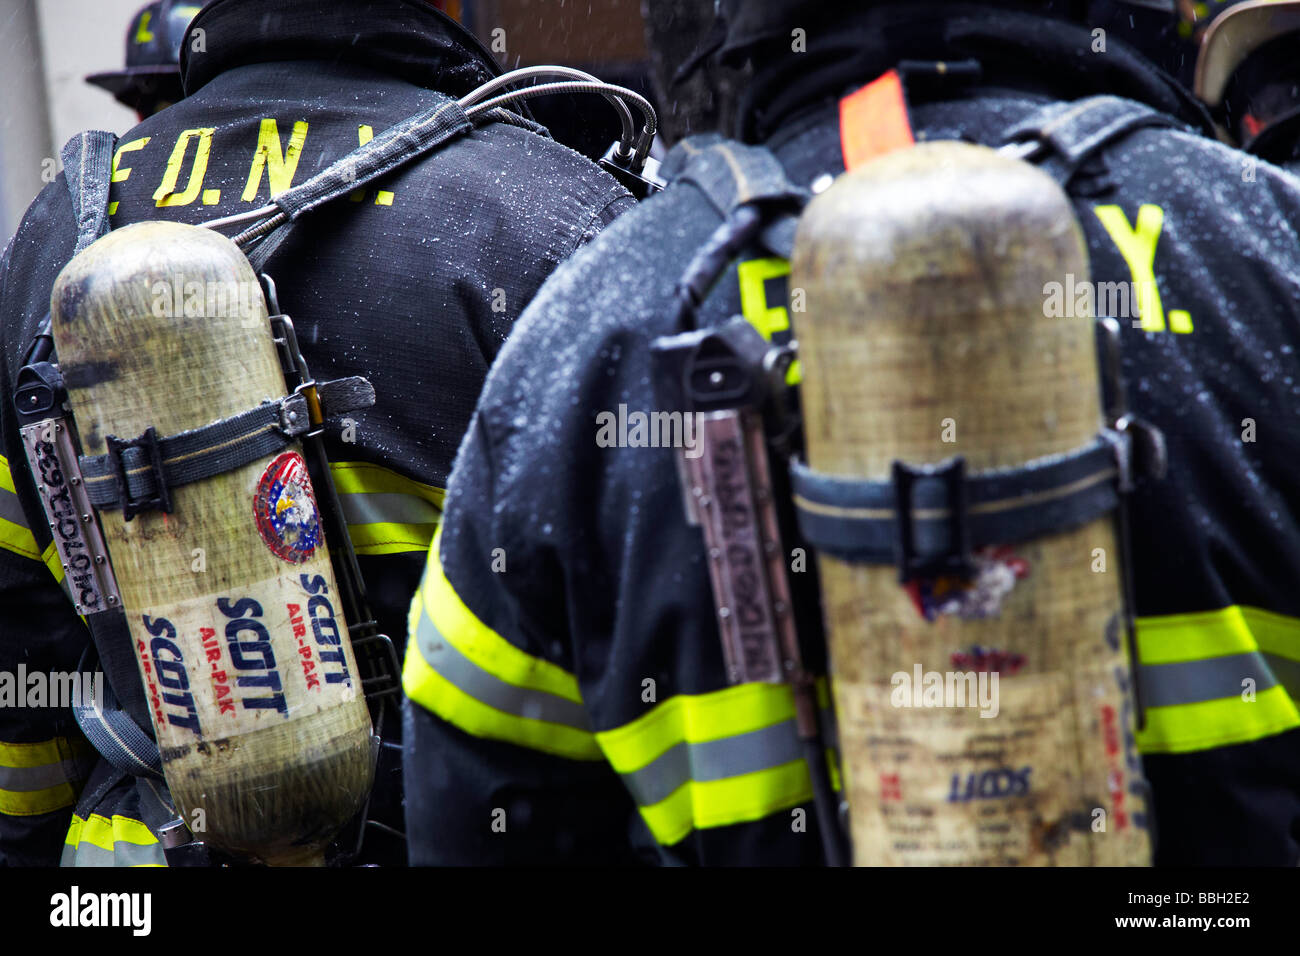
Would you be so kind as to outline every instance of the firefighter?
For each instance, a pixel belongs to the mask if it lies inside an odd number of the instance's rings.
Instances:
[[[1295,54],[1300,34],[1300,3],[1252,0],[1231,5],[1217,15],[1205,32],[1198,58],[1194,92],[1206,104],[1229,136],[1246,151],[1278,164],[1292,167],[1300,158],[1300,71]]]
[[[172,0],[159,0],[141,8],[131,22],[126,37],[125,67],[120,70],[90,74],[85,81],[110,93],[122,105],[136,112],[141,121],[178,101],[183,95],[179,62],[180,50],[185,38],[187,25],[202,7],[200,3],[179,3]]]
[[[405,641],[405,612],[441,514],[446,478],[486,373],[519,312],[554,268],[634,202],[613,179],[517,118],[515,123],[489,122],[403,168],[307,215],[266,263],[309,366],[321,379],[363,374],[375,385],[376,405],[327,426],[325,441],[341,503],[379,623],[399,646]],[[398,123],[499,75],[489,55],[462,27],[423,0],[378,0],[344,5],[327,0],[285,0],[271,9],[256,0],[219,0],[195,17],[179,61],[187,97],[121,137],[113,155],[108,211],[113,228],[156,218],[194,224],[254,210]],[[88,634],[59,584],[63,577],[20,444],[12,401],[14,378],[50,302],[51,287],[77,236],[63,175],[33,202],[6,255],[0,311],[3,456],[0,465],[0,672],[77,672]],[[164,860],[156,834],[168,794],[153,774],[129,775],[107,760],[93,762],[67,708],[20,708],[7,701],[0,711],[0,864],[152,865]],[[397,713],[390,707],[372,804],[365,859],[403,863]],[[185,820],[202,841],[202,821]]]
[[[812,864],[824,861],[809,772],[797,758],[791,691],[784,685],[727,683],[703,538],[685,519],[673,448],[654,447],[645,418],[657,409],[650,349],[698,296],[698,325],[717,327],[738,313],[777,344],[798,333],[799,314],[777,232],[728,235],[756,202],[788,203],[825,188],[853,160],[925,139],[1038,144],[1035,161],[1067,188],[1087,241],[1096,287],[1134,293],[1096,306],[1118,318],[1130,408],[1165,432],[1170,474],[1131,498],[1139,680],[1146,718],[1137,740],[1153,790],[1157,864],[1295,864],[1300,857],[1300,595],[1300,531],[1290,475],[1300,442],[1293,420],[1300,311],[1293,293],[1300,257],[1287,224],[1300,212],[1300,192],[1291,178],[1266,164],[1244,179],[1242,154],[1212,140],[1209,119],[1187,91],[1115,36],[1098,35],[1075,3],[724,2],[723,62],[751,61],[755,71],[731,141],[687,141],[666,160],[667,191],[623,219],[557,273],[530,307],[492,371],[449,485],[447,509],[412,609],[404,677],[408,832],[413,863],[631,860],[701,864]],[[699,261],[733,258],[711,289],[676,285]],[[1109,120],[1088,127],[1070,103],[1100,94]],[[790,186],[741,162],[761,144]],[[804,647],[805,667],[817,670],[816,648]]]

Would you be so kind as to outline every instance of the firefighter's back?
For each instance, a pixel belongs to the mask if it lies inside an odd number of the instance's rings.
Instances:
[[[407,605],[441,512],[445,482],[486,372],[522,309],[553,268],[633,202],[624,190],[582,157],[533,130],[496,122],[482,125],[436,151],[302,218],[263,269],[277,285],[280,307],[294,319],[304,356],[318,379],[362,374],[376,386],[376,405],[330,425],[325,437],[336,484],[379,623],[402,650]],[[194,21],[181,59],[188,97],[121,136],[115,150],[109,208],[113,228],[148,219],[200,223],[257,209],[401,121],[462,95],[497,72],[473,38],[420,3],[362,8],[310,0],[296,0],[269,11],[258,3],[230,3],[207,9]],[[48,303],[53,280],[72,252],[76,226],[62,177],[33,203],[11,247],[4,287],[5,388],[9,388]],[[50,667],[74,670],[86,635],[70,604],[24,598],[38,580],[52,583],[40,559],[43,534],[38,503],[20,474],[15,491],[32,546],[15,558],[12,607],[32,622],[6,639],[5,657],[46,649]],[[77,817],[140,820],[134,788],[101,765],[99,806],[79,806]],[[377,817],[400,827],[400,802],[395,751],[385,750],[376,789]],[[184,275],[156,290],[159,308],[211,307],[210,290],[189,288]],[[6,409],[4,452],[12,469],[20,467],[23,455]],[[394,845],[383,859],[400,862],[405,849]],[[395,719],[383,728],[392,745],[399,731]],[[65,714],[58,726],[77,736]],[[28,736],[25,723],[11,738]]]
[[[468,778],[520,786],[534,808],[605,792],[611,843],[619,827],[614,794],[620,781],[664,860],[736,863],[804,862],[819,857],[812,827],[792,829],[791,814],[806,808],[810,790],[785,749],[760,744],[791,717],[788,695],[756,683],[730,687],[720,654],[705,546],[683,515],[672,452],[650,447],[643,417],[655,408],[649,343],[678,330],[675,283],[726,214],[704,184],[728,180],[727,161],[701,171],[701,143],[680,148],[664,167],[678,178],[664,194],[617,223],[543,289],[495,366],[451,485],[443,535],[416,603],[422,635],[408,654],[406,689],[415,704],[407,766],[423,767],[426,752],[457,769],[455,788],[426,774],[412,782],[407,814],[425,860],[493,852],[446,808],[479,805]],[[1295,635],[1300,613],[1292,582],[1300,571],[1300,533],[1288,473],[1300,436],[1293,422],[1300,310],[1293,286],[1300,264],[1294,230],[1300,191],[1287,173],[1209,140],[1191,98],[1118,43],[1104,57],[1086,58],[1093,39],[1081,25],[1007,12],[955,12],[869,60],[881,74],[906,56],[938,63],[907,88],[910,112],[901,115],[916,139],[963,139],[998,146],[1011,139],[1040,139],[1046,148],[1039,161],[1066,186],[1088,242],[1092,271],[1043,290],[1045,312],[1114,314],[1120,321],[1129,404],[1169,438],[1170,475],[1132,501],[1140,680],[1147,724],[1138,738],[1154,788],[1158,862],[1295,862],[1300,799]],[[797,19],[763,21],[769,8],[735,3],[770,31],[772,60],[757,72],[747,135],[772,149],[792,184],[817,189],[844,170],[843,77],[830,69],[819,87],[809,59],[780,54]],[[766,243],[754,242],[723,273],[698,311],[701,325],[717,325],[738,312],[776,342],[798,335],[786,261]],[[481,677],[453,667],[444,640],[461,650],[511,644],[536,673],[555,673],[530,685],[544,700],[582,700],[582,714],[549,726],[485,716],[465,699],[487,700]],[[851,33],[864,41],[915,16],[902,4],[884,4],[877,20],[835,21],[826,48]],[[1116,92],[1102,104],[1096,126],[1064,142],[1075,104]],[[1078,69],[1044,82],[1041,63],[1078,59]],[[877,124],[860,131],[865,142],[884,138],[877,111]],[[515,766],[505,765],[501,743],[514,745]],[[554,782],[561,766],[571,767],[568,786]],[[495,566],[498,545],[515,571]],[[795,71],[807,92],[787,90]]]

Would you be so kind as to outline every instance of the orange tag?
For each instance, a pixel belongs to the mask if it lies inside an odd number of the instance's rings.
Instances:
[[[840,105],[841,137],[845,170],[852,171],[870,160],[895,150],[913,146],[914,139],[907,111],[901,79],[894,69],[841,100]]]

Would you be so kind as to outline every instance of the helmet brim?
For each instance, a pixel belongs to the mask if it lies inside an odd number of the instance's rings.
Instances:
[[[128,108],[136,109],[147,100],[164,100],[175,102],[182,98],[183,90],[179,66],[132,66],[119,70],[91,74],[84,78],[87,83],[103,89]]]
[[[1206,32],[1198,56],[1194,82],[1194,92],[1198,99],[1212,107],[1219,106],[1231,77],[1250,55],[1268,42],[1293,31],[1300,31],[1300,0],[1250,0],[1227,9],[1215,19]]]

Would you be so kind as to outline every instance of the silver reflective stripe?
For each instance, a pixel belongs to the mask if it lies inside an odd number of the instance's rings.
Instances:
[[[161,843],[156,842],[148,845],[140,845],[122,841],[115,841],[113,850],[109,851],[88,842],[83,842],[76,846],[65,844],[60,863],[64,867],[127,867],[147,865],[166,866],[166,860]]]
[[[1300,662],[1265,652],[1264,657],[1270,670],[1278,682],[1285,688],[1292,697],[1300,700]]]
[[[10,767],[0,766],[0,789],[15,792],[32,792],[56,787],[69,781],[62,762],[30,767]]]
[[[790,719],[758,730],[710,741],[694,743],[684,741],[667,750],[652,762],[639,770],[621,775],[638,806],[651,806],[665,799],[688,781],[712,781],[770,769],[802,758],[802,750],[794,720]]]
[[[425,611],[421,616],[417,634],[420,653],[432,669],[463,692],[482,703],[515,716],[545,721],[591,732],[584,705],[539,690],[519,687],[508,683],[484,670],[464,655],[440,634]]]
[[[412,495],[396,493],[348,493],[339,495],[340,504],[347,523],[351,525],[378,523],[423,524],[437,524],[441,518],[441,511],[429,501]]]
[[[1256,693],[1272,688],[1278,683],[1263,655],[1259,651],[1192,661],[1140,666],[1139,673],[1140,687],[1144,706],[1155,707],[1180,705],[1238,696],[1243,692],[1243,679],[1254,679]]]
[[[0,488],[0,518],[23,527],[27,527],[27,522],[17,495],[4,488]]]

